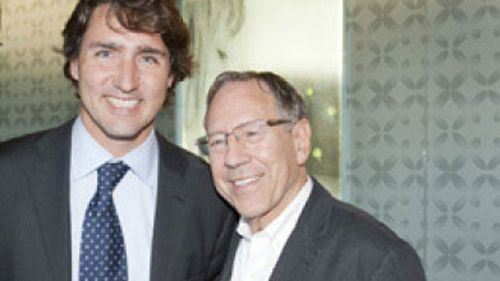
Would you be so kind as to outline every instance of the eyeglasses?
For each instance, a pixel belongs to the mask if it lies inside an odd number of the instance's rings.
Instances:
[[[202,137],[197,140],[197,144],[200,150],[203,155],[216,154],[220,154],[226,151],[228,143],[228,138],[230,135],[234,135],[235,139],[241,144],[248,148],[252,145],[260,143],[265,137],[268,131],[268,128],[284,124],[293,123],[293,121],[288,119],[273,119],[263,120],[259,119],[241,124],[237,126],[229,133],[218,133],[210,134],[206,137]]]

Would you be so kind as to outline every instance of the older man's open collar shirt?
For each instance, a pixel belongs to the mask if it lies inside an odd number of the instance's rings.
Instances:
[[[286,242],[294,229],[312,190],[312,181],[309,176],[307,181],[301,190],[283,212],[261,231],[252,234],[249,224],[243,219],[241,219],[237,228],[237,232],[241,235],[242,239],[240,240],[233,265],[231,281],[266,281],[270,278]]]

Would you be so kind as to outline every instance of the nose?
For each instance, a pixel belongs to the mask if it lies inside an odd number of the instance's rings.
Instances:
[[[115,86],[123,92],[126,93],[130,93],[134,91],[138,88],[139,82],[139,72],[138,67],[135,61],[132,59],[123,58],[121,61],[116,70],[115,82]]]
[[[226,167],[231,168],[236,168],[249,162],[250,160],[250,156],[245,146],[238,141],[234,135],[227,135],[227,145],[224,157],[224,163]]]

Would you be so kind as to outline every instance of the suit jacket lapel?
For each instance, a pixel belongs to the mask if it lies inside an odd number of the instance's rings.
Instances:
[[[35,144],[38,154],[34,156],[35,166],[34,172],[27,175],[28,179],[28,185],[33,196],[33,200],[38,219],[39,225],[45,246],[45,253],[52,272],[52,280],[56,281],[71,280],[71,247],[69,203],[69,171],[70,159],[71,127],[74,122],[71,121],[59,128],[49,132],[42,136]]]
[[[288,240],[273,271],[270,281],[290,281],[309,280],[306,276],[310,275],[310,271],[321,248],[321,242],[328,225],[328,219],[329,205],[325,199],[329,196],[318,183],[313,178],[313,189],[294,230]]]
[[[301,230],[300,230],[293,236],[291,236],[284,249],[272,274],[270,281],[282,281],[305,280],[302,276],[305,276],[316,255],[315,254],[314,243],[312,242],[312,238]],[[241,237],[235,232],[230,242],[229,248],[226,260],[219,281],[229,281],[231,277],[234,261],[238,245]]]
[[[181,155],[176,155],[176,150],[170,148],[171,145],[162,137],[158,135],[159,149],[159,174],[157,200],[152,250],[151,271],[151,281],[170,280],[174,280],[174,275],[177,261],[175,253],[182,251],[182,243],[184,228],[186,225],[186,215],[189,209],[186,203],[186,190],[184,186],[185,181],[182,177],[186,168],[187,163]]]
[[[222,281],[229,281],[231,277],[233,266],[234,260],[239,242],[241,238],[234,230],[230,243],[227,255],[219,280]]]

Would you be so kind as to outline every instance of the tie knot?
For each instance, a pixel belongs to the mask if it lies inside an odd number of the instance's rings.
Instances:
[[[105,163],[98,168],[98,188],[104,191],[112,191],[121,180],[128,171],[130,167],[123,162],[124,161],[120,161],[115,163],[108,163],[110,162]]]

